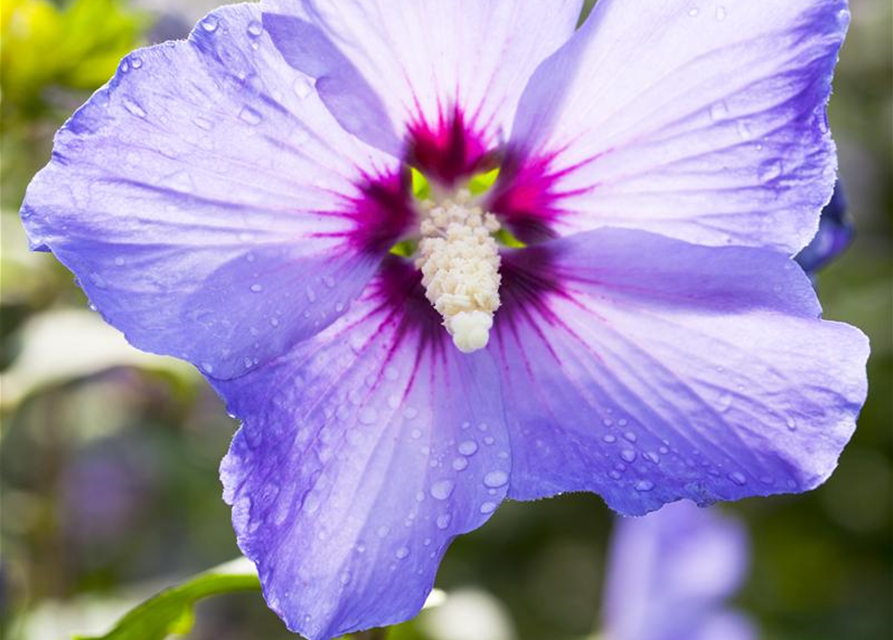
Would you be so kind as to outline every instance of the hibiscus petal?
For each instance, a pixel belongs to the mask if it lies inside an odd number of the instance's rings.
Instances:
[[[838,183],[835,189],[832,199],[822,212],[818,231],[808,246],[796,256],[796,260],[807,273],[813,274],[825,267],[841,255],[851,244],[855,235],[855,230],[853,222],[847,210],[847,201],[843,187]]]
[[[827,127],[825,108],[830,93],[832,73],[849,19],[845,0],[777,2],[773,0],[683,2],[602,0],[576,36],[538,69],[521,100],[510,143],[510,171],[503,171],[493,207],[523,231],[547,229],[560,235],[605,226],[638,228],[701,244],[770,246],[793,255],[815,234],[819,212],[831,197],[836,171],[836,152]]]
[[[525,0],[455,0],[443,3],[437,0],[264,0],[264,22],[285,56],[295,67],[315,78],[323,98],[343,125],[360,137],[391,152],[398,151],[409,128],[415,125],[437,126],[458,107],[469,125],[490,147],[507,135],[520,96],[534,69],[572,36],[582,9],[582,0],[555,0],[547,7]],[[322,47],[328,53],[323,59],[313,53]]]
[[[328,638],[359,629],[399,622],[418,612],[433,584],[436,569],[453,537],[483,525],[505,496],[510,473],[510,460],[494,363],[485,352],[467,357],[454,349],[420,288],[418,272],[394,260],[346,316],[315,337],[296,346],[288,355],[236,380],[218,383],[218,389],[243,423],[221,468],[226,500],[233,505],[233,520],[243,552],[257,563],[268,604],[296,631],[312,639]]]
[[[491,350],[501,361],[513,459],[511,498],[534,499],[565,491],[588,490],[601,494],[612,508],[624,514],[640,515],[683,497],[700,503],[812,489],[829,476],[852,432],[866,393],[867,339],[856,328],[817,319],[820,310],[809,281],[794,262],[781,254],[746,247],[708,248],[633,230],[601,229],[509,254],[503,259],[504,295]]]
[[[746,531],[738,522],[721,516],[717,511],[701,509],[688,502],[678,502],[643,518],[620,519],[616,524],[611,543],[604,604],[606,635],[617,640],[733,640],[756,637],[745,619],[723,609],[723,601],[735,595],[746,575],[749,552]],[[729,630],[729,635],[721,634],[719,630]]]
[[[285,351],[288,346],[328,325],[363,288],[388,244],[372,236],[399,235],[407,215],[380,193],[401,190],[396,161],[345,133],[316,96],[311,81],[284,62],[261,26],[258,6],[242,5],[222,9],[204,18],[188,40],[138,51],[123,60],[114,79],[79,110],[57,135],[52,161],[32,182],[21,213],[34,248],[48,248],[76,274],[93,304],[139,348],[186,358],[216,377],[231,377]]]

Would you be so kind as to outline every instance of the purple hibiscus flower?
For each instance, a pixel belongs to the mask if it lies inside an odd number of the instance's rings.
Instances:
[[[743,615],[725,607],[725,601],[734,595],[741,586],[746,575],[749,553],[746,531],[740,523],[709,509],[701,509],[689,502],[681,501],[643,518],[622,519],[617,523],[611,545],[604,602],[604,636],[610,640],[755,640],[757,635],[750,621]]]
[[[75,272],[93,304],[139,348],[185,358],[200,367],[242,423],[221,472],[240,547],[257,564],[268,603],[294,629],[315,640],[405,619],[419,611],[451,539],[482,525],[504,499],[533,500],[566,491],[595,491],[619,513],[642,514],[684,497],[700,503],[811,489],[828,477],[852,432],[866,392],[864,335],[849,326],[824,321],[809,280],[791,258],[812,238],[835,181],[836,159],[825,116],[832,73],[849,18],[845,2],[602,0],[582,28],[575,31],[582,1],[472,0],[273,0],[221,9],[201,21],[188,40],[139,51],[123,60],[118,72],[58,133],[52,161],[29,188],[21,213],[34,247],[50,251]],[[499,170],[497,182],[485,193],[469,193],[469,180]],[[428,178],[426,201],[413,196],[410,166]]]

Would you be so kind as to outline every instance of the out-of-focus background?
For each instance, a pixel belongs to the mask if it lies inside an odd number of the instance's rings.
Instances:
[[[198,372],[180,362],[138,353],[92,311],[69,273],[48,254],[30,254],[17,214],[27,182],[49,158],[52,134],[84,99],[111,76],[120,58],[137,46],[182,36],[212,4],[206,0],[2,0],[2,280],[0,337],[2,536],[0,563],[0,636],[13,640],[57,640],[76,632],[104,632],[119,614],[163,586],[237,556],[228,508],[221,501],[216,469],[236,426]],[[837,76],[831,118],[858,237],[852,249],[818,278],[827,318],[859,325],[872,338],[871,393],[856,434],[829,483],[808,495],[749,500],[727,507],[746,522],[754,545],[748,584],[734,603],[756,620],[764,640],[890,640],[893,629],[893,532],[891,528],[891,487],[893,483],[893,337],[891,225],[893,218],[893,20],[890,0],[851,0],[853,20]],[[606,548],[613,520],[597,496],[570,495],[536,504],[507,504],[485,528],[454,543],[437,580],[451,608],[433,610],[398,630],[394,637],[430,640],[579,640],[597,637]],[[292,638],[255,592],[203,602],[191,639]]]

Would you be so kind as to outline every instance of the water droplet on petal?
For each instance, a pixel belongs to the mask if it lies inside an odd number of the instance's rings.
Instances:
[[[637,441],[637,437],[635,433],[630,431],[628,431],[623,434],[624,438],[628,441],[633,443]]]
[[[123,104],[126,110],[133,115],[140,118],[146,118],[147,114],[140,104],[133,99],[129,97],[125,96],[123,99]]]
[[[472,440],[468,440],[461,443],[458,448],[459,453],[465,456],[470,456],[474,454],[478,450],[478,446],[476,442]]]
[[[783,172],[783,166],[779,160],[771,160],[760,165],[759,172],[759,180],[764,183],[770,182],[780,177]]]
[[[210,131],[213,127],[213,123],[208,119],[202,116],[197,116],[193,118],[193,124],[201,129],[206,131]]]
[[[378,419],[378,413],[375,408],[370,407],[366,407],[359,412],[358,417],[359,422],[365,425],[372,425],[376,423]]]
[[[620,452],[620,457],[627,462],[631,463],[635,461],[637,457],[637,453],[631,449],[625,449]]]
[[[257,283],[251,285],[250,290],[251,292],[256,293],[261,293],[263,290],[263,286]]]
[[[379,538],[384,538],[388,536],[390,532],[390,531],[389,527],[385,526],[380,526],[377,530],[376,532]]]
[[[713,105],[710,110],[710,115],[712,120],[717,121],[721,121],[727,119],[729,116],[729,110],[727,104],[722,101]]]
[[[444,479],[435,482],[431,487],[430,492],[433,497],[438,500],[445,500],[449,498],[453,491],[455,486],[453,481],[448,479]]]
[[[602,438],[605,443],[612,443],[616,442],[616,438],[614,435],[608,434]]]
[[[728,411],[731,406],[733,402],[733,395],[726,393],[719,397],[717,404],[717,408],[720,412],[724,412]]]
[[[729,479],[730,479],[735,483],[740,486],[746,484],[747,480],[746,476],[740,472],[733,472],[728,475]]]
[[[396,558],[401,560],[406,558],[409,554],[409,549],[404,546],[397,549],[395,553]]]
[[[452,517],[451,514],[442,514],[437,517],[436,521],[436,525],[439,529],[444,530],[449,526]]]
[[[219,23],[216,17],[212,16],[208,16],[200,23],[203,30],[209,33],[213,33],[217,30]]]
[[[688,11],[688,15],[691,17],[696,17],[698,16],[700,12],[699,8],[695,7]]]
[[[639,492],[648,492],[654,489],[654,483],[649,480],[639,480],[634,486],[635,490]]]
[[[485,502],[481,505],[479,510],[481,514],[489,514],[496,510],[497,506],[496,502],[491,502],[487,501],[489,502]]]
[[[252,126],[256,126],[262,122],[263,118],[261,114],[249,106],[244,106],[238,117],[244,122]]]
[[[468,459],[463,457],[458,457],[453,460],[452,465],[453,469],[457,471],[462,471],[468,467],[469,463]]]
[[[294,90],[299,98],[304,99],[311,95],[314,89],[314,84],[313,80],[305,76],[299,76],[294,83]]]
[[[263,34],[263,28],[262,24],[258,21],[252,20],[249,24],[247,28],[247,33],[252,37],[256,38]]]
[[[717,6],[715,10],[715,19],[718,21],[724,21],[727,15],[727,11],[725,7],[721,6]]]
[[[508,475],[503,471],[493,471],[487,474],[486,474],[483,480],[484,485],[490,488],[497,488],[505,485],[508,481]]]
[[[797,430],[797,426],[796,422],[793,417],[788,416],[786,420],[786,424],[787,428],[791,431],[795,431]]]

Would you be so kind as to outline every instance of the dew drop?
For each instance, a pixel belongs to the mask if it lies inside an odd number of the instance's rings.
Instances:
[[[616,442],[616,438],[614,435],[608,434],[602,438],[605,443],[609,443],[610,444]]]
[[[385,526],[380,526],[377,530],[376,532],[379,538],[385,538],[389,535],[390,531],[389,527]]]
[[[728,475],[729,479],[730,479],[736,484],[740,486],[746,485],[747,480],[746,476],[740,472],[733,472]]]
[[[366,407],[361,410],[358,415],[358,419],[361,424],[368,425],[372,425],[376,423],[378,419],[378,413],[375,408],[370,407]]]
[[[495,511],[497,507],[497,503],[488,501],[489,502],[485,502],[481,505],[479,510],[481,514],[489,514]]]
[[[759,169],[759,180],[764,183],[770,182],[780,177],[784,171],[781,162],[778,160],[772,160],[762,164]]]
[[[412,430],[410,434],[413,439],[417,439],[421,438],[423,432],[419,429],[417,428]]]
[[[637,437],[635,433],[630,431],[628,431],[623,434],[623,437],[628,441],[634,443],[637,441]]]
[[[125,260],[123,257],[119,256],[114,259],[114,263],[115,265],[120,267],[125,265]]]
[[[256,38],[262,35],[263,31],[263,28],[260,22],[254,20],[249,23],[247,28],[247,32],[251,37]]]
[[[743,140],[749,140],[754,136],[748,124],[744,121],[738,121],[737,126],[738,133],[739,137]]]
[[[609,472],[609,475],[612,479],[617,480],[621,479],[622,475],[619,471],[613,470]]]
[[[503,471],[493,471],[487,474],[486,474],[483,480],[484,485],[490,488],[496,488],[504,486],[508,481],[508,475]]]
[[[138,102],[129,97],[123,97],[123,104],[126,110],[133,115],[140,118],[147,118],[147,113]]]
[[[468,467],[469,463],[468,459],[463,457],[458,457],[453,460],[452,465],[453,469],[457,471],[462,471]]]
[[[351,574],[348,572],[344,572],[340,575],[339,579],[342,585],[346,585],[350,583],[351,579]]]
[[[639,480],[634,486],[635,490],[639,492],[648,492],[654,489],[654,483],[649,480]]]
[[[647,452],[643,454],[643,458],[655,464],[659,464],[660,459],[657,453],[653,452]]]
[[[695,7],[688,11],[688,15],[691,17],[696,17],[698,16],[700,12],[699,8]]]
[[[470,456],[474,454],[478,450],[478,446],[476,442],[472,440],[467,440],[459,444],[458,450],[462,455],[466,456]]]
[[[726,103],[721,101],[721,102],[716,103],[711,107],[710,112],[711,119],[714,121],[721,121],[727,119],[729,116],[729,111],[728,107]]]
[[[212,16],[208,16],[203,20],[201,22],[201,26],[203,30],[209,33],[213,33],[217,30],[219,23],[216,17]]]
[[[306,286],[306,295],[307,299],[311,304],[315,302],[317,298],[315,292],[310,286]]]
[[[244,122],[252,126],[255,126],[261,123],[263,119],[262,115],[252,108],[248,106],[244,106],[238,117]]]
[[[715,10],[715,19],[718,21],[724,21],[727,15],[727,11],[725,7],[721,6],[717,6]]]
[[[729,410],[733,402],[733,398],[731,394],[726,393],[720,396],[717,403],[717,409],[721,412],[725,412]]]
[[[442,514],[437,517],[436,521],[436,525],[439,529],[444,530],[449,526],[452,518],[451,514]]]
[[[213,123],[205,117],[201,116],[196,116],[193,120],[193,124],[201,129],[206,131],[210,131],[213,127]]]
[[[310,96],[314,88],[314,84],[312,80],[305,76],[299,76],[294,83],[294,90],[299,98],[304,99]]]
[[[791,431],[795,431],[797,430],[797,426],[796,422],[793,417],[788,416],[786,420],[786,424],[787,428]]]
[[[208,374],[212,374],[214,370],[214,368],[212,364],[208,363],[202,363],[200,366],[203,371]]]
[[[250,290],[251,292],[256,293],[261,293],[263,290],[263,286],[257,283],[251,285]]]
[[[402,546],[396,550],[395,554],[396,558],[401,560],[406,558],[409,554],[409,550],[406,546]]]
[[[134,56],[133,55],[130,59],[130,63],[133,69],[139,69],[143,66],[143,62],[141,58]]]
[[[625,449],[620,452],[620,456],[625,462],[631,463],[635,461],[637,457],[637,453],[631,449]]]
[[[454,482],[448,479],[444,479],[435,482],[431,487],[430,492],[435,499],[443,501],[449,498],[454,489]]]

